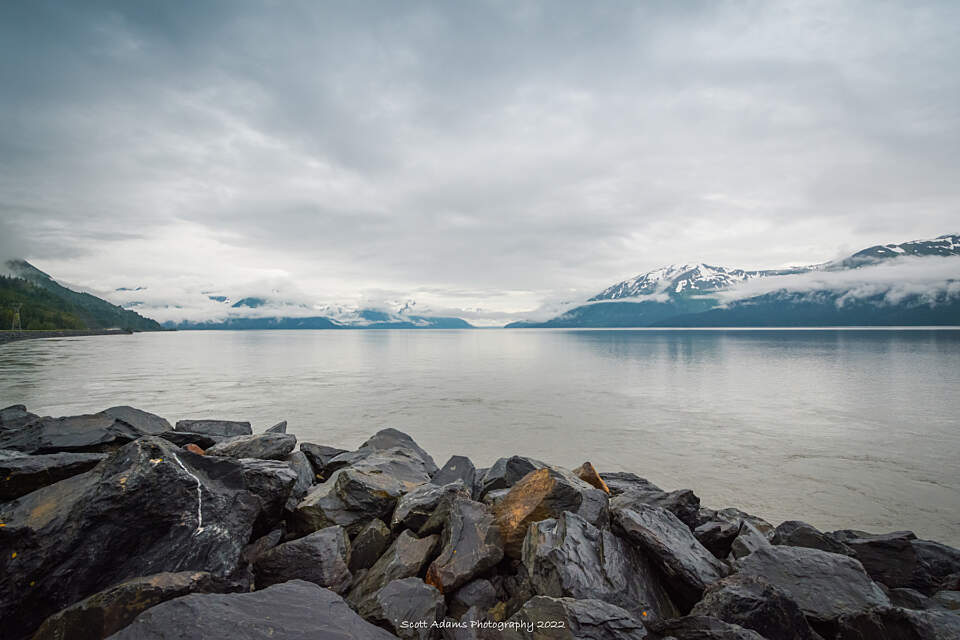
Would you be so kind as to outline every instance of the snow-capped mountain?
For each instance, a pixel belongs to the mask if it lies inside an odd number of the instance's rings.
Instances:
[[[876,245],[857,252],[842,260],[832,261],[815,267],[826,270],[834,270],[856,268],[906,256],[924,257],[931,256],[938,256],[943,257],[960,255],[960,234],[946,234],[930,240],[918,240],[897,244]]]
[[[733,284],[764,275],[767,272],[755,271],[745,271],[741,269],[729,269],[722,267],[699,263],[691,264],[670,265],[641,274],[631,279],[619,282],[587,300],[590,301],[613,300],[666,294],[670,296],[687,295],[729,287]]]

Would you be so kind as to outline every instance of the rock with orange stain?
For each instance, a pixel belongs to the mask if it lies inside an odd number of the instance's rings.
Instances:
[[[590,462],[586,461],[572,472],[578,477],[596,488],[603,490],[605,493],[610,494],[610,490],[606,483]]]
[[[451,500],[443,533],[441,553],[430,566],[426,575],[426,582],[444,593],[449,593],[500,562],[504,554],[502,538],[493,514],[486,505],[458,495]]]
[[[185,450],[198,455],[205,455],[205,451],[194,443],[189,443],[183,447]]]

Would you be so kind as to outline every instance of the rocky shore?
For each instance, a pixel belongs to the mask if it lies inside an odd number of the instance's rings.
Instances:
[[[682,640],[956,640],[960,635],[960,551],[904,531],[878,534],[852,530],[823,532],[798,520],[774,525],[735,508],[708,509],[691,490],[664,490],[637,474],[597,472],[588,461],[572,471],[519,455],[500,458],[490,468],[478,468],[466,457],[454,456],[441,467],[408,434],[382,429],[352,451],[297,440],[284,421],[258,434],[246,422],[187,420],[176,423],[130,407],[114,407],[97,414],[57,418],[35,416],[19,404],[0,411],[0,638],[14,640],[131,639],[356,639],[477,640],[481,639]]]
[[[0,345],[5,343],[23,340],[32,339],[63,337],[89,336],[110,335],[130,335],[132,331],[121,329],[106,329],[102,330],[48,330],[26,331],[0,331]]]

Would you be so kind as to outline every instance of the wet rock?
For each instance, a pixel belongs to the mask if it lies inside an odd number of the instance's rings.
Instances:
[[[480,493],[481,497],[488,492],[500,489],[508,489],[529,473],[548,466],[537,460],[519,456],[513,456],[508,458],[500,458],[486,471],[481,482]]]
[[[642,489],[637,485],[620,494],[610,500],[610,509],[631,508],[637,505],[647,505],[661,507],[674,514],[691,530],[697,526],[698,513],[700,506],[700,500],[692,491],[687,489],[667,492],[656,489]]]
[[[184,450],[188,451],[197,455],[205,455],[205,450],[196,445],[197,444],[189,443],[182,447]]]
[[[342,527],[329,527],[292,541],[281,544],[263,553],[255,559],[253,566],[257,589],[295,579],[305,580],[342,594],[349,586],[352,579],[347,562],[349,550],[349,541]]]
[[[438,485],[445,485],[460,480],[472,493],[476,478],[476,469],[473,463],[468,457],[454,455],[445,464],[432,478],[432,483]]]
[[[730,553],[732,543],[739,533],[740,527],[737,523],[715,520],[702,523],[695,528],[693,532],[696,539],[716,557],[722,559],[727,557]]]
[[[50,614],[112,585],[139,576],[162,572],[205,571],[224,576],[236,567],[260,508],[257,498],[246,490],[240,465],[236,461],[190,454],[158,437],[144,437],[121,448],[90,471],[40,489],[0,507],[0,550],[0,616],[10,637],[18,638],[32,631]]]
[[[45,417],[37,419],[16,430],[0,431],[0,449],[12,449],[31,454],[44,454],[64,452],[89,453],[112,451],[146,434],[133,426],[121,420],[102,414],[94,414],[57,418]]]
[[[913,586],[927,594],[932,593],[939,589],[960,590],[960,550],[936,542],[925,540],[912,540],[911,544],[918,559],[917,567],[912,582]]]
[[[355,581],[347,596],[350,602],[358,604],[393,580],[422,575],[439,544],[439,536],[433,535],[420,539],[408,531],[403,531],[387,550],[363,576]]]
[[[442,593],[449,593],[500,562],[504,553],[501,532],[487,506],[464,497],[456,497],[452,500],[443,533],[441,552],[429,567],[426,576],[426,583],[435,587]]]
[[[587,461],[577,468],[573,470],[573,473],[582,480],[595,487],[602,490],[607,494],[611,493],[610,489],[600,475],[589,461]]]
[[[283,538],[283,529],[278,528],[265,535],[258,538],[253,542],[246,546],[242,554],[242,558],[244,562],[251,564],[264,553],[277,546]]]
[[[530,524],[550,518],[557,518],[564,512],[577,513],[593,526],[604,527],[609,521],[608,499],[606,493],[593,487],[569,472],[555,468],[546,467],[529,473],[513,485],[507,495],[494,506],[494,514],[503,539],[506,554],[513,558],[521,558],[523,542]]]
[[[917,538],[913,532],[903,531],[877,535],[855,530],[842,530],[829,533],[829,536],[849,548],[874,580],[892,588],[913,586],[913,577],[917,567],[918,559],[911,542]]]
[[[492,507],[502,501],[509,493],[511,489],[499,489],[488,492],[483,495],[482,502]]]
[[[138,577],[110,587],[78,602],[46,619],[33,636],[31,640],[100,640],[125,628],[142,612],[151,607],[171,599],[192,593],[222,592],[224,585],[207,572],[177,572]]]
[[[437,473],[438,468],[430,455],[423,449],[408,435],[398,430],[391,428],[387,428],[379,431],[361,445],[358,450],[386,451],[396,449],[403,449],[415,455],[423,462],[427,475],[431,476]]]
[[[219,439],[253,434],[250,423],[245,421],[241,422],[236,421],[216,420],[181,420],[176,423],[175,431],[195,433],[207,435]]]
[[[743,519],[740,523],[740,528],[737,535],[731,544],[731,548],[730,555],[728,559],[732,561],[746,557],[758,549],[765,547],[770,546],[769,539],[762,533],[750,522]]]
[[[853,556],[855,552],[849,547],[817,529],[811,525],[801,521],[785,521],[776,527],[771,543],[777,544],[818,549],[824,551],[846,555]]]
[[[498,592],[489,580],[480,578],[467,583],[455,591],[450,598],[449,614],[458,618],[466,613],[470,608],[475,607],[481,611],[486,611],[498,603]]]
[[[108,454],[94,453],[54,453],[56,454],[24,455],[0,459],[0,501],[9,501],[20,497],[38,489],[92,469],[102,460],[106,458]]]
[[[293,451],[296,444],[296,437],[290,434],[272,433],[264,433],[251,435],[228,438],[219,442],[207,450],[207,455],[214,455],[238,458],[252,458],[272,460],[282,460]]]
[[[267,429],[266,429],[265,433],[272,433],[287,434],[287,421],[285,420],[278,423]]]
[[[219,595],[188,595],[165,602],[149,609],[138,616],[130,626],[112,636],[110,640],[183,640],[187,638],[210,640],[258,640],[269,637],[273,640],[302,640],[306,638],[356,640],[395,640],[395,636],[357,616],[338,595],[315,584],[298,579],[250,593]]]
[[[254,533],[259,536],[275,528],[283,516],[283,511],[297,479],[296,473],[284,462],[253,459],[239,459],[239,463],[243,480],[247,489],[259,499],[261,506],[261,511],[255,523]],[[211,456],[203,456],[210,459],[235,460],[230,458]]]
[[[643,623],[624,609],[600,600],[592,599],[555,598],[543,596],[538,596],[525,603],[521,610],[510,618],[510,622],[517,623],[517,628],[509,628],[501,635],[506,640],[561,638],[571,640],[640,640],[649,637]]]
[[[761,548],[737,562],[737,571],[745,576],[759,576],[783,591],[798,604],[811,623],[831,623],[841,616],[861,613],[875,607],[889,606],[889,600],[877,584],[872,581],[858,561],[847,556],[825,552],[816,549],[772,545]]]
[[[772,524],[757,516],[745,512],[735,508],[726,508],[713,512],[713,518],[738,523],[747,522],[763,536],[768,541],[772,541],[775,534],[775,528]]]
[[[437,508],[442,499],[458,495],[469,499],[471,493],[459,479],[449,484],[438,486],[434,483],[421,486],[402,496],[398,501],[391,520],[391,530],[396,531],[403,529],[419,531]]]
[[[936,593],[932,596],[932,600],[945,609],[952,611],[960,611],[960,591],[952,590],[944,590]]]
[[[701,597],[705,588],[728,574],[730,570],[696,540],[689,528],[674,515],[666,509],[645,504],[636,504],[632,509],[613,509],[614,530],[623,538],[643,551],[665,578],[665,584],[675,603],[684,611],[688,611]]]
[[[0,409],[0,432],[16,430],[39,418],[36,414],[28,412],[25,406],[21,404],[19,405],[13,405]]]
[[[354,538],[351,544],[349,560],[349,569],[354,573],[361,570],[370,568],[379,559],[390,543],[391,535],[389,528],[379,519],[374,519],[365,525]]]
[[[297,478],[286,504],[286,509],[292,512],[309,491],[314,482],[314,474],[313,469],[306,455],[301,451],[296,451],[289,454],[285,459],[285,461],[295,473]]]
[[[923,610],[933,608],[938,608],[939,605],[930,598],[917,590],[909,588],[895,588],[889,590],[887,594],[893,606],[898,607]]]
[[[656,622],[649,626],[666,640],[670,638],[677,640],[765,640],[761,635],[754,631],[710,617],[689,615],[685,617]]]
[[[392,581],[358,605],[358,613],[365,619],[394,633],[401,638],[415,640],[424,640],[435,637],[435,631],[431,626],[437,621],[443,619],[445,612],[445,601],[439,591],[415,577],[411,577]]]
[[[325,471],[326,465],[333,459],[347,452],[346,450],[311,443],[301,442],[300,449],[307,457],[313,467],[316,477],[316,481],[322,481],[327,478],[330,474]]]
[[[662,491],[662,489],[648,480],[630,472],[607,472],[600,475],[610,490],[611,494],[615,496],[620,495],[630,490],[635,489],[642,491]]]
[[[661,584],[655,569],[645,557],[609,531],[596,528],[577,515],[566,512],[556,519],[545,520],[531,526],[523,546],[523,562],[536,593],[553,597],[569,597],[581,599],[598,599],[621,607],[645,621],[678,615],[677,610]]]
[[[191,443],[205,450],[206,449],[213,446],[215,443],[223,438],[216,438],[203,434],[189,432],[167,431],[157,435],[181,447],[185,447]]]
[[[99,413],[122,421],[132,426],[145,435],[158,435],[164,432],[172,430],[170,423],[165,419],[154,414],[129,406],[118,406],[112,407]]]
[[[960,616],[949,612],[933,610],[917,611],[892,607],[884,607],[859,613],[842,616],[837,623],[833,638],[840,640],[952,640],[960,637]]]
[[[707,589],[702,600],[693,607],[691,615],[708,616],[755,631],[768,640],[821,640],[811,628],[799,606],[783,591],[773,586],[762,578],[754,576],[733,575],[716,582]]]

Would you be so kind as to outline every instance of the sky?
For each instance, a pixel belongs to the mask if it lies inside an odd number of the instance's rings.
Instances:
[[[206,1],[196,2],[54,2],[11,0],[0,5],[0,257],[24,257],[62,282],[117,300],[130,301],[132,288],[159,319],[203,319],[215,311],[207,295],[270,296],[299,308],[392,307],[411,303],[419,312],[458,315],[478,324],[500,324],[567,301],[585,299],[613,283],[665,264],[695,261],[741,268],[768,268],[824,262],[872,245],[960,232],[960,37],[960,2],[528,2],[520,1],[430,2]]]

